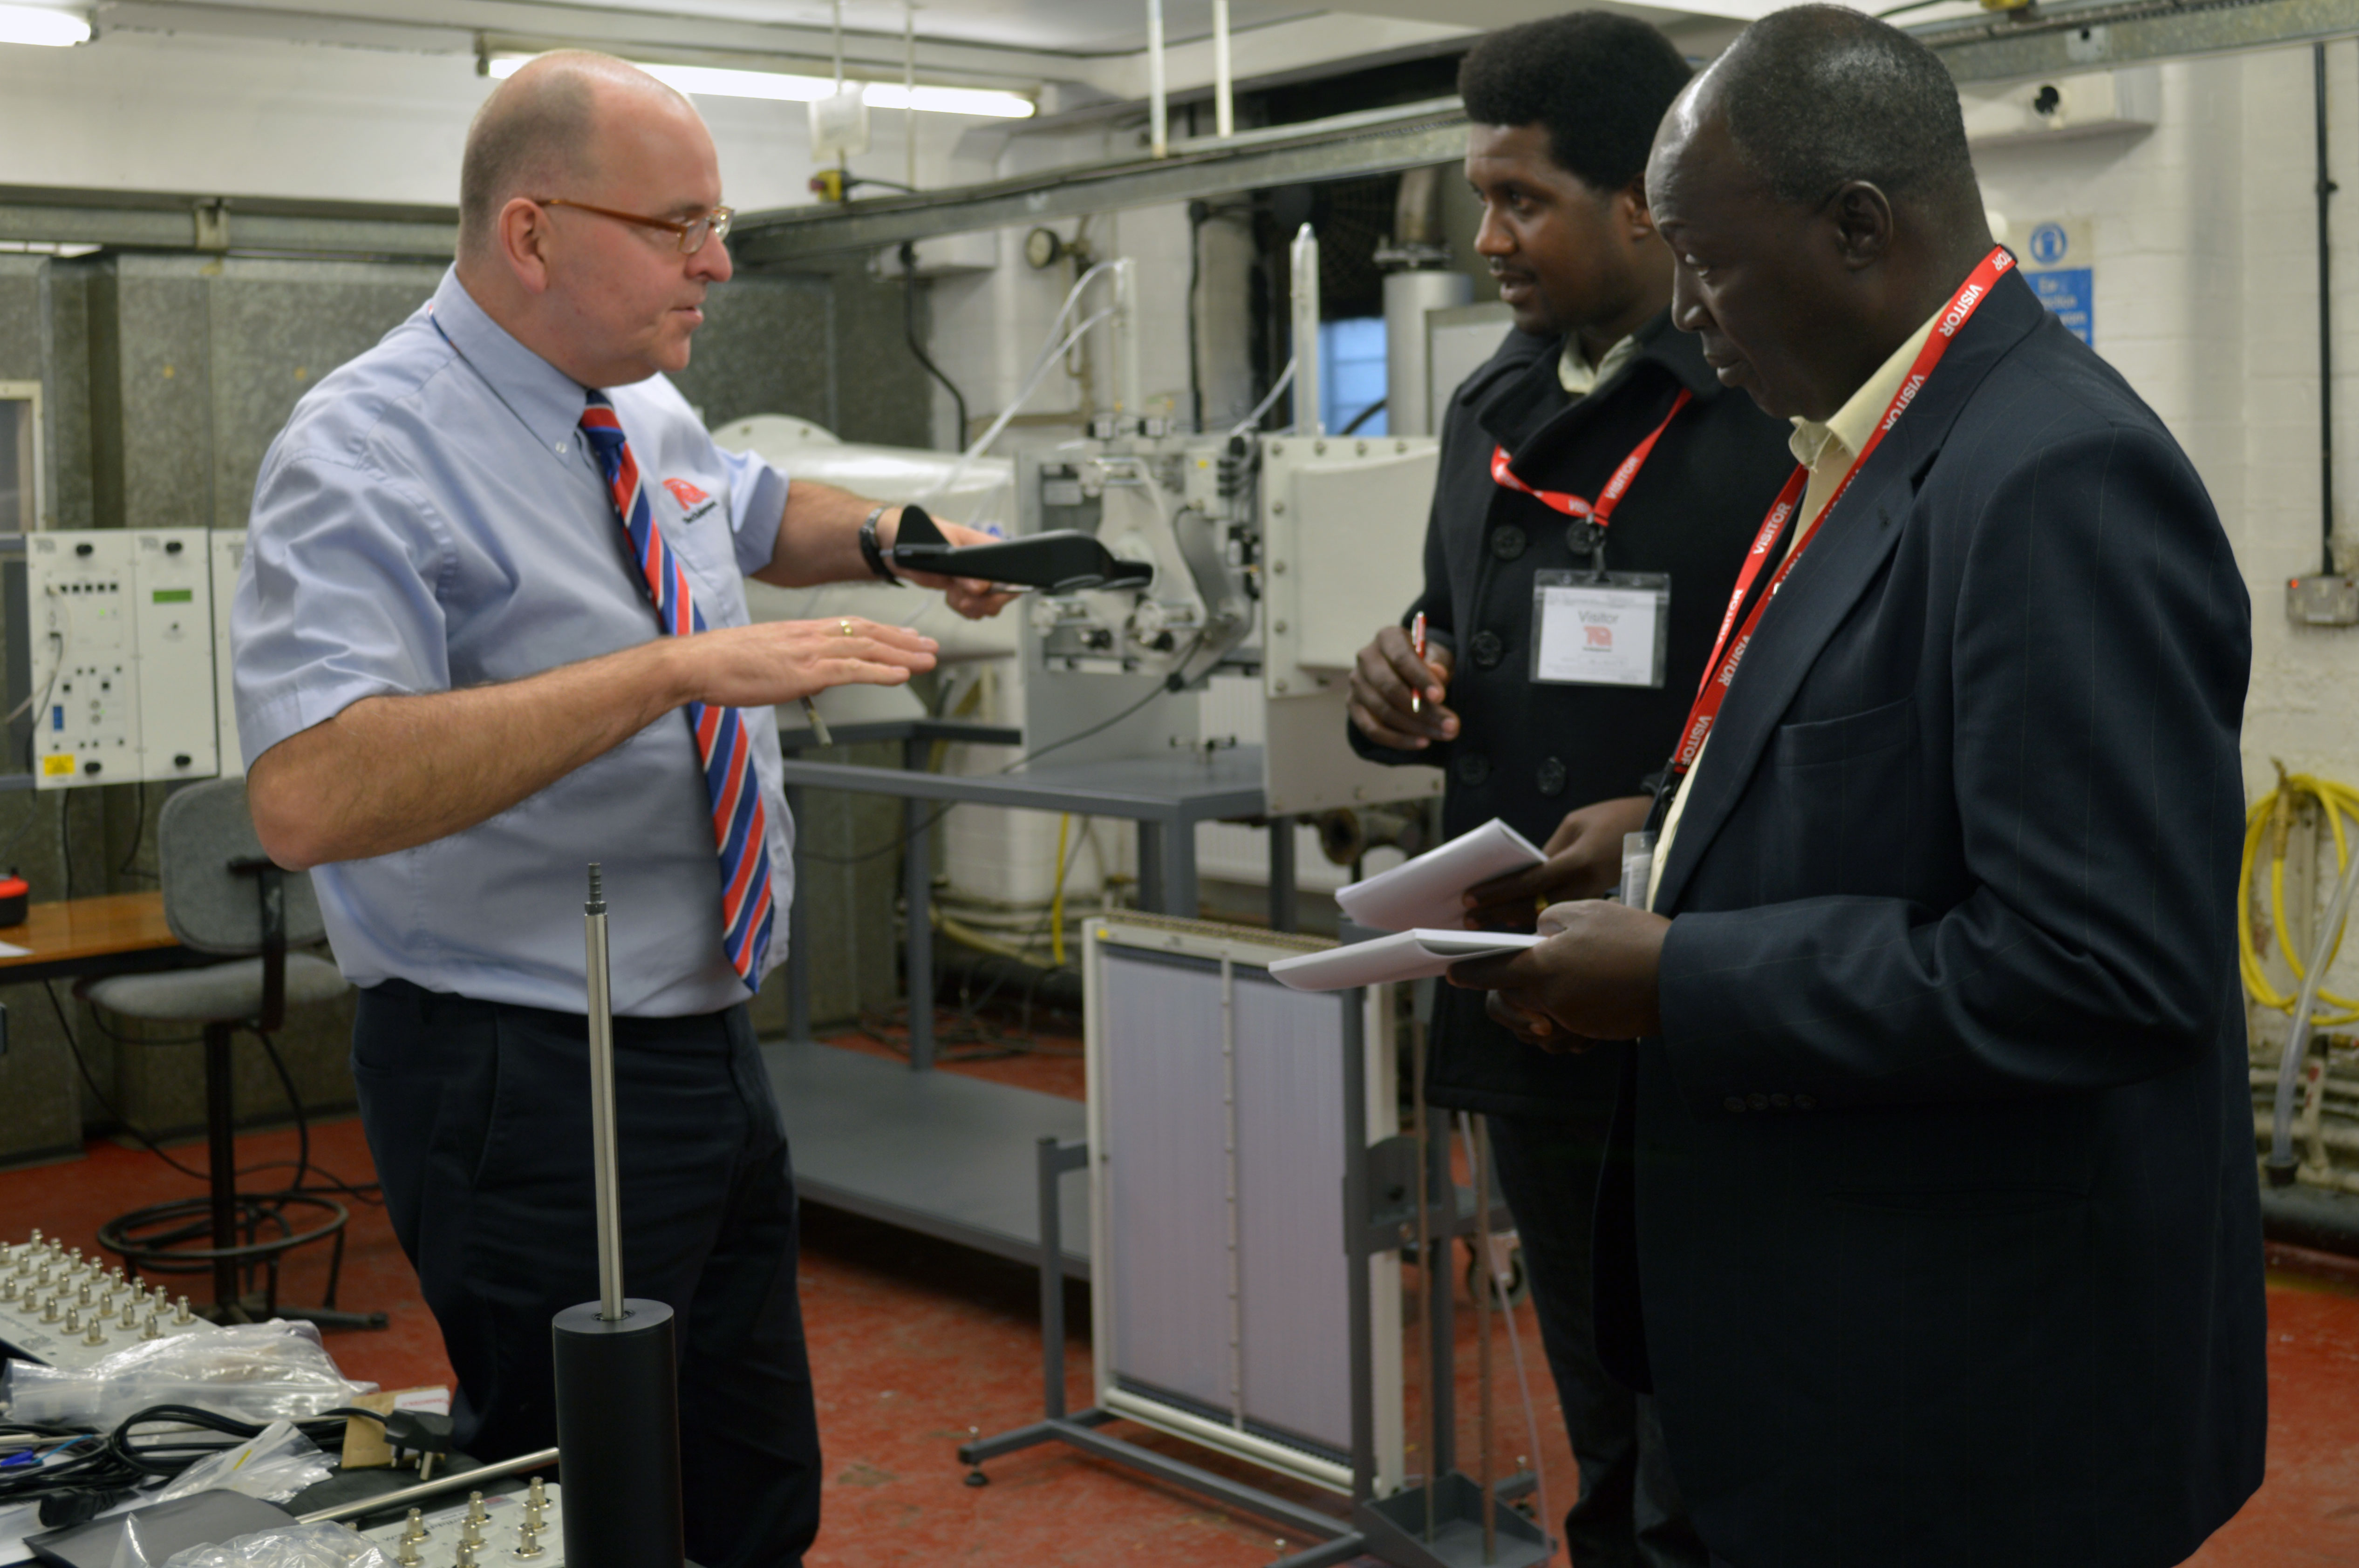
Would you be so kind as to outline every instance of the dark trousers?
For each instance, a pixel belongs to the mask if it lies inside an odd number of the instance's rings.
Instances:
[[[1492,1117],[1490,1125],[1499,1190],[1514,1217],[1545,1349],[1581,1472],[1579,1496],[1564,1519],[1565,1537],[1575,1568],[1707,1568],[1709,1554],[1686,1517],[1668,1463],[1652,1399],[1632,1394],[1611,1379],[1597,1361],[1590,1263],[1595,1198],[1606,1135],[1606,1112],[1589,1121]]]
[[[796,1288],[796,1206],[784,1133],[745,1007],[695,1018],[615,1020],[616,1116],[625,1287],[631,1295],[665,1302],[676,1312],[687,1555],[711,1568],[770,1568],[799,1563],[818,1531],[821,1472],[812,1394]],[[454,1408],[459,1444],[487,1461],[555,1444],[551,1316],[598,1295],[584,1018],[474,1000],[392,981],[360,992],[353,1058],[364,1122],[394,1227],[440,1326],[459,1383]]]

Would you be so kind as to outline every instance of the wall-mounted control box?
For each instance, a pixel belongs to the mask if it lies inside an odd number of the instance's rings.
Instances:
[[[32,765],[38,789],[213,776],[218,770],[213,663],[214,611],[208,531],[202,529],[109,530],[39,532],[26,538],[26,583],[33,733]]]

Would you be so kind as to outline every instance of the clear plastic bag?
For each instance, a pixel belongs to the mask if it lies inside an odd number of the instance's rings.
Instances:
[[[175,1553],[156,1568],[391,1568],[377,1544],[340,1523],[291,1524],[236,1538],[220,1544],[190,1547]]]
[[[324,1348],[313,1324],[275,1320],[262,1325],[202,1325],[188,1333],[133,1345],[74,1371],[12,1359],[6,1365],[5,1390],[8,1413],[14,1421],[79,1425],[107,1431],[143,1408],[178,1402],[253,1423],[312,1416],[376,1390],[376,1384],[346,1380]]]
[[[193,1464],[161,1491],[137,1499],[140,1506],[216,1488],[234,1491],[267,1501],[282,1502],[304,1488],[330,1477],[334,1471],[323,1452],[287,1420],[274,1422],[253,1439]]]

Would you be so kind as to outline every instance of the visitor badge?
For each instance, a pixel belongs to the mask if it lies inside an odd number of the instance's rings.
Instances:
[[[1557,570],[1535,573],[1534,622],[1537,633],[1531,641],[1530,679],[1538,683],[1660,687],[1665,684],[1670,578],[1661,573],[1588,573]]]

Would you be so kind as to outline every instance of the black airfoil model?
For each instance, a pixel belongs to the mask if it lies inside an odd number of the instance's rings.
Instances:
[[[896,542],[887,554],[897,568],[1063,593],[1099,589],[1145,588],[1153,580],[1154,566],[1118,558],[1093,535],[1077,530],[1055,530],[976,546],[952,546],[924,508],[911,503],[903,509]]]

